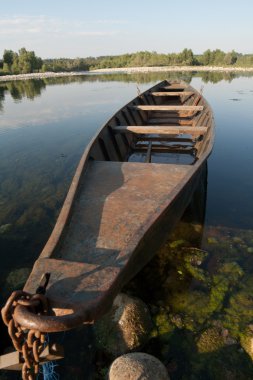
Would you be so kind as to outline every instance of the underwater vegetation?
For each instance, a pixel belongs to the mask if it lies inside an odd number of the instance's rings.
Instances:
[[[210,226],[203,229],[201,225],[186,222],[182,220],[167,241],[154,258],[136,277],[127,287],[128,292],[143,299],[149,306],[153,320],[154,327],[150,341],[145,348],[146,352],[155,355],[165,364],[172,379],[190,380],[205,379],[251,379],[253,375],[253,298],[252,293],[253,279],[252,275],[253,267],[253,231]]]

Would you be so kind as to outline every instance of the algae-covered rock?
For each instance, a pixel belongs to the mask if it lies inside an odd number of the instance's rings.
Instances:
[[[207,353],[219,350],[220,349],[224,346],[225,342],[224,335],[223,337],[222,330],[217,327],[210,327],[201,334],[197,341],[197,346],[199,354],[200,353]]]
[[[109,370],[109,380],[169,380],[169,376],[167,371],[163,363],[153,356],[145,353],[132,353],[121,356],[114,361],[111,366]]]
[[[94,325],[97,346],[113,356],[118,356],[137,349],[146,343],[149,338],[152,327],[152,323],[149,311],[146,305],[140,300],[136,298],[130,297],[124,294],[119,294],[115,299],[111,310],[100,320]]]
[[[209,315],[209,310],[208,305],[209,301],[207,296],[205,292],[194,290],[196,291],[174,292],[171,296],[170,302],[172,309],[175,314],[179,314],[182,319],[182,323],[185,328],[190,330],[194,330],[198,328],[206,319]]]
[[[240,339],[240,343],[241,345],[253,361],[253,332],[248,329],[244,335],[241,335]]]

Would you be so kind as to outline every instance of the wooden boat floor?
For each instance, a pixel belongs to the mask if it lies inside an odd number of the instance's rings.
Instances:
[[[171,192],[189,170],[189,166],[118,162],[94,161],[90,166],[85,176],[85,183],[76,202],[71,223],[68,229],[67,235],[59,253],[60,257],[66,260],[77,261],[99,264],[106,263],[114,263],[115,255],[127,245],[133,235],[146,221],[165,200],[169,197]]]
[[[188,165],[161,164],[126,162],[91,161],[84,176],[77,199],[75,200],[71,220],[64,235],[63,242],[54,257],[50,258],[39,259],[36,264],[26,286],[26,291],[33,291],[37,284],[33,283],[40,273],[51,272],[51,276],[48,288],[48,293],[51,300],[55,300],[62,307],[67,304],[79,303],[82,298],[94,299],[94,292],[105,291],[116,277],[120,270],[127,262],[132,251],[133,237],[137,234],[143,234],[143,230],[156,211],[161,210],[165,202],[172,201],[178,192],[175,187],[183,182],[182,180],[192,167]]]

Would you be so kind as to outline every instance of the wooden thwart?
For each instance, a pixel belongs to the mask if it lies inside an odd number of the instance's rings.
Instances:
[[[173,91],[169,91],[167,92],[151,92],[150,94],[153,96],[159,96],[157,97],[164,96],[187,96],[195,94],[193,93],[195,92],[187,91],[179,91],[181,92]]]
[[[160,87],[160,89],[165,90],[180,90],[182,91],[187,87],[185,86],[173,84],[171,85]]]
[[[149,134],[170,135],[176,135],[183,134],[200,135],[206,133],[207,129],[205,126],[192,127],[170,126],[162,126],[162,127],[158,125],[159,126],[117,126],[113,127],[113,131],[116,132],[121,133],[130,132],[140,134]]]
[[[179,106],[171,105],[173,106],[163,105],[138,105],[130,107],[135,110],[150,111],[202,111],[204,107],[202,106]]]

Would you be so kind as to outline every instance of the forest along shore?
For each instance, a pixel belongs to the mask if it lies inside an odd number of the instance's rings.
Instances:
[[[76,76],[99,73],[112,73],[119,72],[132,74],[130,73],[161,72],[195,72],[199,71],[220,72],[253,72],[253,67],[227,67],[205,66],[160,66],[158,67],[132,67],[110,68],[96,69],[88,71],[68,72],[54,72],[34,73],[26,74],[8,75],[0,76],[0,82],[10,81],[15,80],[38,79],[59,77],[72,76]]]

